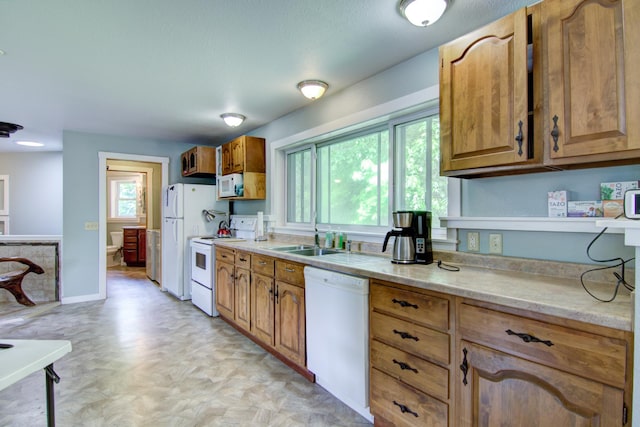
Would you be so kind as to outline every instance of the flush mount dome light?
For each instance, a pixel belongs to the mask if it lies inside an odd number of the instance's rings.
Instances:
[[[236,127],[243,123],[243,122],[246,118],[245,116],[240,114],[234,113],[224,113],[220,116],[228,126],[232,127]]]
[[[11,123],[4,122],[0,122],[0,137],[4,137],[7,138],[13,133],[19,130],[23,129],[23,126]]]
[[[313,100],[320,98],[324,94],[328,87],[328,83],[318,80],[305,80],[298,83],[297,87],[306,98]]]
[[[41,147],[45,145],[42,143],[37,142],[33,141],[16,141],[16,144],[24,146],[33,147]]]
[[[443,14],[447,6],[447,0],[401,0],[399,4],[399,8],[402,15],[411,23],[416,26],[424,27],[435,23]]]

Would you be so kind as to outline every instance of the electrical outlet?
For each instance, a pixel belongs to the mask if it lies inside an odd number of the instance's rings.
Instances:
[[[94,231],[98,230],[99,228],[99,226],[97,222],[85,222],[84,227],[85,230]]]
[[[489,253],[494,254],[502,254],[502,234],[497,233],[495,234],[489,234]]]
[[[480,241],[479,232],[468,232],[467,235],[467,250],[469,251],[473,251],[478,252],[480,249]]]

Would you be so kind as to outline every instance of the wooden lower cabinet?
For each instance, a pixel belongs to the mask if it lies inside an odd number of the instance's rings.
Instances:
[[[463,383],[458,387],[459,393],[459,426],[623,426],[624,391],[598,382],[574,375],[463,340],[461,344],[461,364],[468,371],[462,377]]]
[[[412,288],[398,284],[372,280],[370,287],[370,407],[377,426],[508,426],[527,427],[550,426],[569,427],[622,426],[631,424],[633,333],[518,309]]]
[[[630,333],[516,310],[503,311],[503,307],[459,299],[456,307],[458,341],[456,353],[456,380],[453,386],[457,392],[458,426],[491,426],[502,425],[525,426],[621,426],[626,425],[630,400],[632,338]]]
[[[377,425],[416,426],[449,426],[452,416],[452,398],[450,394],[451,346],[451,298],[438,294],[410,289],[402,285],[372,280],[370,290],[370,406]]]
[[[243,268],[235,267],[235,315],[234,319],[237,325],[249,332],[251,328],[251,305],[250,290],[251,274],[249,270]]]
[[[255,273],[252,275],[251,288],[251,333],[257,338],[270,346],[275,346],[275,278]]]
[[[215,295],[216,308],[221,315],[226,318],[232,320],[235,318],[235,283],[234,276],[233,251],[222,249],[216,249],[216,272]]]
[[[125,226],[123,229],[123,257],[127,266],[144,266],[146,263],[146,227],[140,226]]]
[[[297,370],[307,378],[313,379],[313,375],[306,368],[306,324],[303,264],[281,260],[259,254],[240,251],[235,251],[235,266],[229,261],[234,259],[234,251],[225,248],[217,250],[216,263],[216,306],[221,316],[234,325],[259,344]]]
[[[276,281],[277,295],[275,309],[275,347],[277,351],[296,363],[302,366],[306,365],[306,336],[305,299],[304,288],[286,283],[281,281]]]

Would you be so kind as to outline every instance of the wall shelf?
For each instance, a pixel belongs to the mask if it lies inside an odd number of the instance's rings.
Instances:
[[[610,218],[561,218],[539,217],[441,217],[441,226],[454,229],[494,230],[515,231],[554,232],[583,233],[598,233],[603,230],[604,219],[609,228],[606,233],[622,234],[625,230],[618,228],[613,228],[613,221],[623,221]]]

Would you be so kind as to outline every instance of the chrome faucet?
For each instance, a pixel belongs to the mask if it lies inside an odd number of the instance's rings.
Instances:
[[[319,242],[319,238],[317,226],[315,226],[315,236],[314,245],[315,247],[319,247],[320,246]]]

